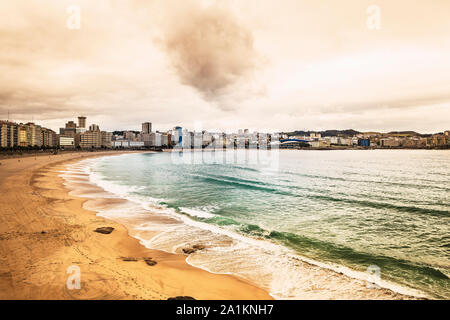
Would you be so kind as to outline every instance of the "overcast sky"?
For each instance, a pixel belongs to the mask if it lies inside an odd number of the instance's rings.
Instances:
[[[216,1],[194,0],[16,0],[0,2],[0,119],[6,119],[9,110],[14,121],[33,121],[56,130],[81,114],[88,117],[88,124],[97,123],[103,130],[140,129],[141,122],[151,121],[157,130],[166,130],[178,125],[222,130],[249,128],[263,131],[305,129],[311,130],[352,128],[365,131],[414,130],[425,133],[450,130],[450,0],[230,0]],[[66,9],[75,4],[81,9],[80,29],[70,29],[76,19]],[[368,10],[369,5],[376,5],[380,10],[379,30],[374,9]]]

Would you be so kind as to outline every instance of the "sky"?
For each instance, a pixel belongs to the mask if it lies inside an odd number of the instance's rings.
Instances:
[[[87,124],[96,123],[103,130],[139,130],[142,122],[151,121],[154,129],[164,131],[177,125],[192,128],[227,131],[243,128],[267,132],[274,131],[342,129],[369,131],[413,130],[423,133],[441,132],[450,128],[450,1],[445,0],[193,0],[13,0],[0,3],[0,118],[23,122],[33,121],[56,130],[79,115],[88,116]]]

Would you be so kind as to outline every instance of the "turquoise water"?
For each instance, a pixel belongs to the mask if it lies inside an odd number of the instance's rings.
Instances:
[[[262,151],[240,151],[244,156],[240,160],[224,163],[222,153],[216,152],[216,162],[183,163],[178,156],[170,153],[136,154],[103,158],[96,163],[94,170],[104,181],[124,187],[128,193],[173,209],[195,221],[200,221],[250,237],[277,243],[289,248],[301,255],[318,261],[345,266],[358,271],[365,271],[370,264],[378,266],[384,279],[416,289],[438,298],[450,298],[450,151],[400,150],[278,151],[276,165],[259,164],[245,161],[247,155]]]

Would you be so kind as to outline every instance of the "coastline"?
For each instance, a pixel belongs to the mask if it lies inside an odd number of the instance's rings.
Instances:
[[[191,296],[197,299],[227,299],[231,300],[254,299],[273,299],[269,289],[232,274],[215,273],[189,262],[186,255],[146,248],[130,227],[114,219],[101,217],[95,209],[82,209],[89,199],[71,194],[74,190],[65,186],[65,180],[61,175],[68,167],[88,158],[119,155],[130,152],[107,152],[95,154],[59,155],[49,156],[49,163],[33,163],[33,158],[27,161],[14,159],[0,167],[0,191],[18,199],[27,216],[21,217],[16,207],[13,212],[20,222],[15,229],[28,230],[17,232],[2,220],[0,232],[1,258],[3,262],[0,272],[0,299],[165,299],[176,296]],[[366,289],[364,282],[312,261],[302,260],[308,273],[320,271],[320,277],[331,281],[330,287],[320,288],[320,284],[302,294],[300,299],[422,299],[418,296],[398,293],[389,289]],[[79,265],[82,273],[82,290],[67,291],[65,284],[68,276],[65,269],[71,265]],[[114,233],[103,235],[93,232],[96,228],[107,226],[115,228]],[[30,211],[37,209],[42,215],[32,217],[33,223],[28,226],[22,218],[30,218]],[[147,266],[143,259],[151,257],[159,263],[155,267]],[[349,292],[343,295],[338,286],[345,286]],[[106,199],[107,203],[114,206],[117,199]],[[14,180],[14,188],[9,188],[8,178]],[[35,205],[25,205],[29,196]],[[21,188],[24,192],[19,195],[17,191],[7,189]],[[5,168],[14,169],[5,177]],[[25,165],[25,171],[17,173]],[[51,250],[54,254],[48,254],[45,250]],[[13,247],[20,248],[17,252]]]
[[[227,299],[231,300],[254,299],[273,299],[267,292],[243,280],[231,275],[213,274],[190,265],[185,260],[186,256],[147,249],[136,239],[130,236],[128,230],[119,223],[97,216],[95,212],[83,209],[83,204],[88,200],[69,195],[69,191],[63,184],[63,178],[59,176],[67,165],[86,158],[120,154],[117,152],[54,155],[4,160],[0,168],[0,179],[1,205],[4,209],[0,218],[0,299],[147,299],[158,300],[178,296],[191,296],[197,299]],[[79,266],[81,273],[81,290],[68,290],[66,284],[69,275],[66,269],[71,266]],[[113,227],[114,231],[107,235],[94,232],[97,227]],[[158,263],[154,266],[147,265],[143,259],[151,258]]]
[[[168,253],[181,252],[180,244],[185,246],[184,241],[178,242],[176,234],[171,232],[167,233],[163,230],[169,230],[182,216],[176,215],[174,218],[172,213],[167,214],[165,209],[159,214],[162,208],[151,206],[145,210],[144,216],[138,213],[140,205],[138,207],[126,205],[135,200],[130,200],[120,192],[116,194],[118,186],[110,191],[111,186],[106,187],[96,179],[88,183],[89,187],[75,179],[68,177],[66,181],[75,194],[92,200],[87,203],[89,210],[97,211],[99,215],[115,221],[125,225],[131,235],[139,240],[142,245]],[[303,299],[420,299],[425,296],[418,291],[386,281],[382,281],[381,288],[368,288],[366,280],[367,275],[341,266],[333,266],[295,255],[290,258],[299,266],[297,270],[298,274],[303,276],[296,277],[290,285],[295,285],[296,281],[300,281],[297,294],[290,298]],[[268,283],[242,273],[229,270],[216,271],[211,269],[206,265],[190,261],[192,257],[181,254],[188,264],[215,274],[231,274],[246,280],[266,290],[273,298],[284,299],[289,298],[283,295],[279,296]],[[165,233],[165,240],[170,235],[170,243],[175,246],[176,250],[153,245],[153,240],[160,239],[161,233]],[[202,230],[210,230],[224,241],[223,236],[228,233],[209,225],[204,225]],[[69,167],[67,172],[78,172],[80,167],[89,168],[93,164],[81,163]],[[181,223],[198,227],[198,222],[192,222],[184,216]],[[137,231],[142,224],[151,226],[152,232]],[[226,255],[220,258],[227,262],[239,257]],[[202,239],[193,234],[193,242],[203,244]],[[315,283],[312,287],[304,283]],[[239,258],[234,262],[239,264]],[[252,243],[256,240],[249,238]],[[112,209],[112,214],[107,213]],[[116,199],[112,202],[111,197]]]

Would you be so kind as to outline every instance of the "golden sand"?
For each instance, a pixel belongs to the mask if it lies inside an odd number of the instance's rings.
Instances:
[[[63,184],[63,180],[59,175],[67,163],[91,156],[99,156],[117,152],[79,153],[0,160],[0,299],[165,299],[176,296],[189,296],[199,299],[272,299],[267,292],[245,281],[230,275],[217,275],[188,265],[185,260],[185,256],[147,249],[135,239],[129,236],[125,226],[99,217],[94,212],[83,209],[83,203],[87,200],[70,195]],[[67,271],[70,266],[79,266],[81,273],[81,289],[69,290],[66,285],[69,275]],[[116,229],[110,234],[101,234],[93,231],[100,227],[112,227]],[[150,267],[144,259],[151,258],[158,263]]]

